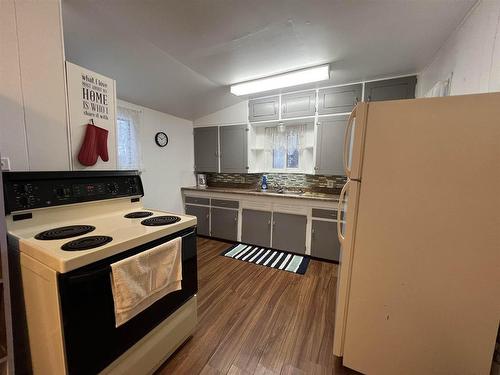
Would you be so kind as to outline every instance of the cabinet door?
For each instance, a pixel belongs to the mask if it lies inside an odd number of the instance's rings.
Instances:
[[[249,100],[249,121],[252,122],[271,120],[277,120],[279,117],[279,96],[275,96],[271,97],[258,99],[253,99]]]
[[[319,89],[318,113],[319,115],[351,112],[358,101],[361,101],[362,95],[362,84],[351,85],[324,89]]]
[[[307,217],[304,215],[300,215],[274,212],[273,217],[272,248],[274,248],[297,253],[305,253],[306,241],[306,229]]]
[[[255,245],[268,247],[271,246],[271,212],[261,211],[258,210],[242,209],[242,229],[241,242]]]
[[[381,101],[386,100],[409,99],[415,98],[415,90],[417,79],[415,75],[410,77],[405,77],[380,81],[371,82],[365,83],[365,101]]]
[[[210,207],[206,206],[186,205],[185,211],[187,215],[197,216],[197,234],[206,236],[210,236],[209,229],[209,219]]]
[[[246,173],[248,170],[248,138],[247,125],[236,125],[232,126],[226,126],[220,127],[220,141],[221,173]]]
[[[288,94],[282,95],[282,99],[281,108],[282,118],[290,118],[297,117],[314,116],[316,109],[316,90],[307,91],[298,93]]]
[[[311,256],[330,260],[339,261],[340,253],[340,246],[337,235],[337,223],[335,222],[314,220],[312,222],[311,245]]]
[[[238,210],[234,210],[218,208],[211,208],[211,236],[214,237],[233,241],[237,241],[238,214]]]
[[[218,127],[203,127],[203,128],[194,128],[194,141],[195,163],[195,171],[200,172],[218,172]]]
[[[343,158],[344,136],[348,118],[347,116],[336,116],[334,117],[322,118],[318,121],[317,128],[316,156],[315,171],[316,174],[334,175],[344,175]]]

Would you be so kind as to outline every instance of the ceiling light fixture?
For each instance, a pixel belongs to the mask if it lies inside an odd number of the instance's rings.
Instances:
[[[302,84],[320,81],[329,79],[329,64],[299,70],[263,78],[231,85],[230,89],[231,93],[238,96],[261,92],[282,88],[294,86]]]

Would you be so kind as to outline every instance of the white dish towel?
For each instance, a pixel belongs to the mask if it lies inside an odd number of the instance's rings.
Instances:
[[[111,264],[111,282],[115,311],[116,327],[120,326],[169,293],[181,289],[182,271],[182,239],[179,237],[168,242],[130,257]]]

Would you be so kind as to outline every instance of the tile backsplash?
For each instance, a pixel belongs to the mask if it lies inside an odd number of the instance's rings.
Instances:
[[[335,176],[315,175],[288,173],[266,173],[269,190],[281,186],[291,190],[299,190],[319,192],[337,194],[346,182],[346,176]],[[251,188],[259,188],[260,186],[263,174],[237,174],[215,173],[209,173],[207,176],[207,182],[208,186]]]

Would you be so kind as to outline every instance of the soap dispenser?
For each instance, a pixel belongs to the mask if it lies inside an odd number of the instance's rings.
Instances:
[[[267,182],[267,175],[263,175],[262,177],[261,188],[262,191],[266,191],[268,187]]]

